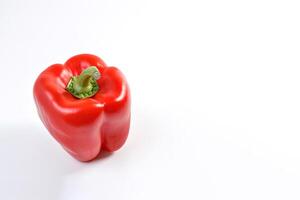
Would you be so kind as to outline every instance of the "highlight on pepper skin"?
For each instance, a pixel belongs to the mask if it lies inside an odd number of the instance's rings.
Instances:
[[[49,132],[62,146],[67,152],[79,161],[89,161],[94,159],[99,155],[100,151],[114,152],[123,146],[127,138],[130,126],[130,109],[131,103],[129,87],[125,77],[119,69],[107,66],[103,60],[95,55],[87,54],[81,54],[72,57],[63,64],[55,64],[48,67],[39,75],[34,84],[33,93],[39,117]]]

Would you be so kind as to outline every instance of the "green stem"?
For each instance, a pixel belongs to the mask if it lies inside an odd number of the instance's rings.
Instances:
[[[99,89],[99,87],[96,80],[100,78],[100,73],[96,66],[91,66],[84,70],[83,70],[79,76],[73,76],[69,82],[66,88],[67,92],[68,91],[74,96],[81,99],[87,98],[95,95]]]

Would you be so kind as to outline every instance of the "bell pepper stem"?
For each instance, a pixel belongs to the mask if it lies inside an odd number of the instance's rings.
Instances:
[[[100,79],[100,73],[97,67],[93,66],[91,66],[86,69],[82,71],[80,75],[72,77],[66,88],[67,92],[68,91],[74,96],[81,99],[90,97],[95,95],[98,91],[99,87],[96,80]]]
[[[89,87],[91,87],[91,83],[90,85],[91,79],[95,79],[95,80],[99,79],[100,75],[100,74],[97,68],[93,66],[92,66],[82,71],[77,80],[79,80],[74,82],[74,90],[78,93],[80,93],[84,91],[89,90]]]

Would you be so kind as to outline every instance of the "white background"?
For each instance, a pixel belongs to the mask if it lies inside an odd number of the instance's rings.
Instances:
[[[199,1],[125,0],[121,1],[95,0],[80,1],[50,0],[46,1],[30,0],[0,0],[0,7],[0,156],[0,199],[44,200],[121,199],[131,200],[176,199],[235,200],[300,199],[300,67],[300,1],[277,0],[227,1]],[[127,143],[118,152],[90,163],[81,163],[70,157],[48,133],[38,118],[32,95],[32,86],[39,73],[52,63],[63,63],[70,57],[80,53],[93,53],[103,58],[107,64],[119,67],[127,77],[132,91],[132,125]]]

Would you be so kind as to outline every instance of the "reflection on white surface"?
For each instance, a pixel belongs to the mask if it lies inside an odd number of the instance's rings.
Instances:
[[[81,163],[76,161],[69,157],[55,141],[51,137],[44,128],[32,126],[0,126],[0,155],[1,159],[0,172],[1,196],[6,197],[3,199],[29,199],[36,200],[40,199],[51,200],[56,199],[60,196],[62,183],[66,175],[71,174],[77,171],[82,167]]]

